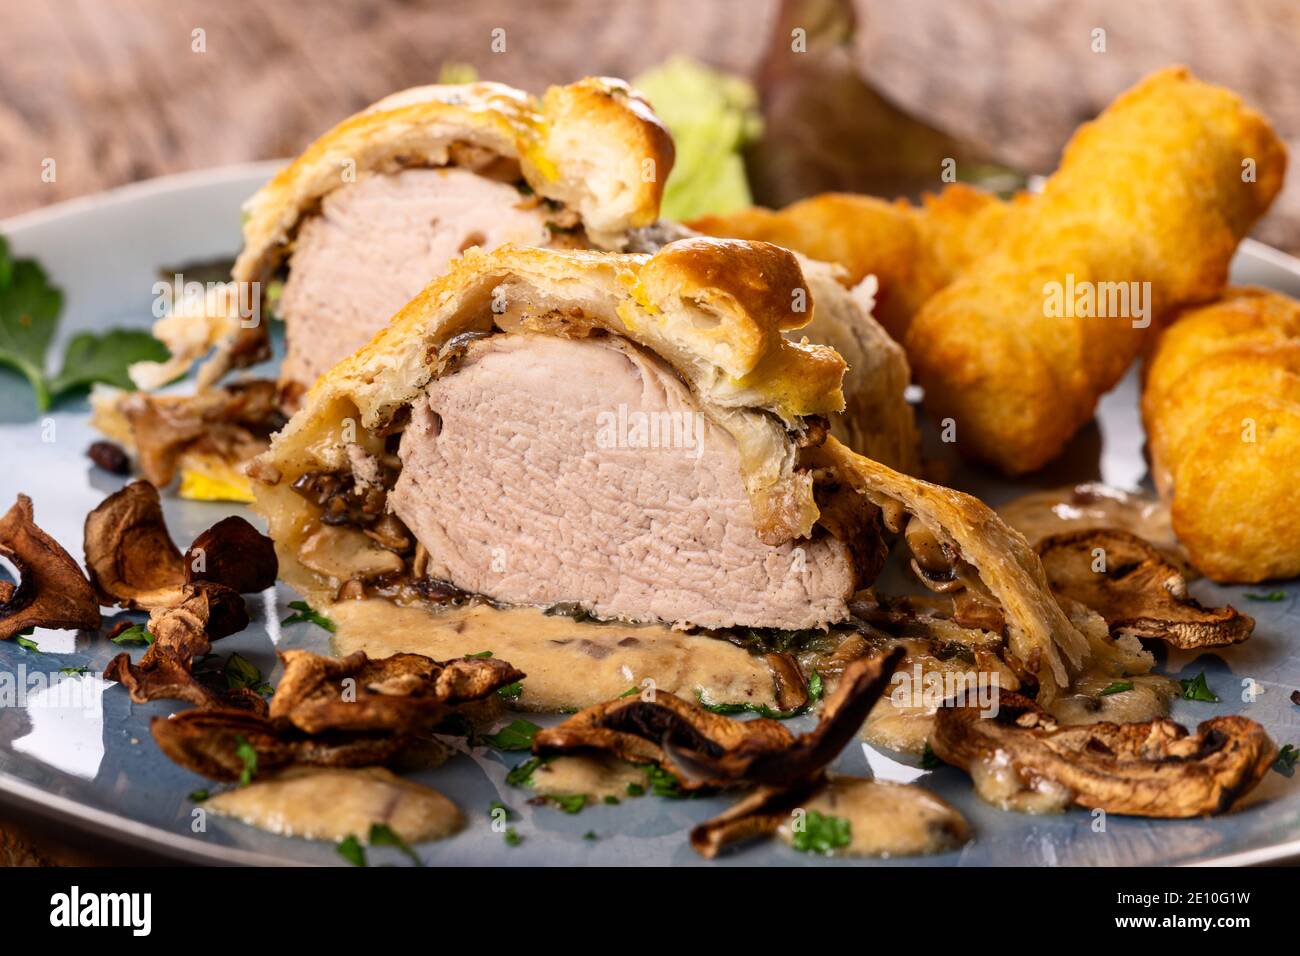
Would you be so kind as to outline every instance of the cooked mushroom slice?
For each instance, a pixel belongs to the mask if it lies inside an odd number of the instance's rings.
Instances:
[[[182,555],[173,543],[167,530],[157,489],[147,481],[136,481],[109,496],[87,516],[84,534],[84,549],[90,578],[103,604],[139,609],[174,606],[180,602],[185,573]]]
[[[222,584],[240,593],[259,592],[274,585],[278,572],[278,562],[271,539],[260,533],[243,517],[231,516],[218,522],[195,538],[185,556],[185,577],[188,582],[209,581]]]
[[[970,773],[982,798],[1006,809],[1059,809],[1070,804],[1113,813],[1164,818],[1184,818],[1224,812],[1262,780],[1278,751],[1260,724],[1239,716],[1216,717],[1199,724],[1195,735],[1168,719],[1128,724],[1101,723],[1064,727],[1030,700],[1017,694],[1003,693],[996,716],[986,718],[978,707],[942,708],[930,744],[939,758]]]
[[[326,657],[297,649],[280,653],[285,670],[270,706],[270,715],[275,724],[313,734],[329,731],[392,731],[409,732],[432,729],[455,708],[489,697],[494,691],[524,678],[525,674],[500,659],[466,658],[442,663],[418,654],[401,653],[373,661],[361,650],[341,658]]]
[[[204,684],[192,673],[193,659],[209,653],[212,641],[241,630],[248,625],[247,611],[242,598],[230,588],[209,581],[184,586],[182,602],[175,607],[155,609],[150,615],[148,629],[155,639],[137,665],[133,664],[128,653],[120,653],[105,667],[104,678],[122,683],[136,704],[161,699],[181,700],[203,707],[234,707],[260,714],[266,711],[265,701],[260,694],[249,688],[217,689]]]
[[[1042,540],[1037,547],[1053,591],[1090,607],[1104,618],[1113,635],[1128,634],[1160,640],[1183,649],[1232,645],[1246,640],[1253,631],[1255,620],[1229,606],[1207,609],[1188,595],[1186,577],[1157,550],[1138,536],[1120,529],[1098,528],[1050,536]]]
[[[744,841],[774,834],[785,821],[827,782],[824,774],[817,774],[787,787],[764,786],[758,788],[718,816],[694,827],[689,835],[692,848],[706,858],[713,859],[727,846]]]
[[[235,781],[293,765],[328,766],[358,766],[381,765],[398,755],[412,740],[411,736],[399,734],[334,734],[316,738],[278,729],[271,721],[255,714],[233,709],[193,709],[167,717],[153,717],[150,730],[165,755],[181,766],[214,780]]]
[[[15,503],[0,520],[0,554],[15,566],[19,579],[18,584],[0,580],[0,639],[9,639],[33,627],[64,629],[97,628],[100,622],[99,602],[89,582],[76,562],[58,543],[35,524],[31,499],[19,493]]]
[[[741,721],[713,713],[666,692],[657,692],[651,701],[638,696],[622,698],[585,709],[558,726],[537,732],[532,750],[539,755],[595,750],[613,754],[632,763],[653,763],[676,776],[685,790],[748,784],[784,785],[816,773],[833,759],[849,741],[884,688],[903,651],[895,652],[857,661],[846,667],[834,692],[827,699],[821,720],[815,730],[797,737],[777,721],[764,718]]]

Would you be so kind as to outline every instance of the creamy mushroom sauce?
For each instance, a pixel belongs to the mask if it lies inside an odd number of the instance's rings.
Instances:
[[[1085,673],[1075,680],[1069,691],[1062,694],[1048,709],[1061,724],[1080,725],[1103,722],[1120,723],[1144,723],[1169,715],[1171,703],[1180,692],[1179,682],[1162,675],[1152,674],[1121,677]],[[1102,696],[1100,692],[1113,685],[1132,684],[1131,688]]]
[[[843,855],[881,857],[941,853],[960,847],[970,839],[969,826],[959,812],[936,795],[918,786],[838,775],[801,808],[844,819],[850,823],[850,843],[836,852]],[[792,818],[778,828],[778,835],[789,844],[794,835]]]
[[[629,785],[647,786],[647,775],[645,771],[625,761],[604,755],[561,755],[537,767],[531,775],[530,786],[538,794],[544,796],[567,796],[586,795],[590,800],[599,801],[607,797],[627,798]]]
[[[386,824],[408,844],[444,838],[464,827],[463,815],[452,801],[435,790],[404,779],[383,768],[291,768],[276,775],[212,796],[203,806],[211,811],[279,835],[339,841],[350,835],[365,843],[373,824]]]
[[[1094,482],[1029,493],[996,509],[1006,523],[1022,533],[1032,546],[1048,536],[1073,531],[1106,527],[1126,530],[1146,540],[1162,551],[1179,556],[1183,554],[1174,534],[1168,505],[1153,496],[1129,492]]]
[[[972,782],[981,799],[1000,809],[1029,814],[1061,813],[1071,804],[1073,793],[1062,785],[1044,778],[1024,779],[1013,767],[1009,755],[1001,750],[988,758],[974,761],[969,769]]]
[[[518,709],[553,712],[574,710],[611,700],[650,678],[658,689],[693,700],[702,693],[709,701],[777,706],[774,675],[762,658],[724,640],[676,631],[664,626],[585,623],[529,607],[498,609],[482,604],[433,610],[415,606],[402,607],[380,597],[337,602],[324,611],[337,623],[333,650],[340,655],[363,649],[374,658],[401,652],[419,653],[440,660],[488,651],[524,671],[523,694],[514,704]]]

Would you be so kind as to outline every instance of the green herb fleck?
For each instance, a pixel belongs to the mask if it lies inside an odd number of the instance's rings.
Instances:
[[[522,842],[522,838],[515,828],[511,827],[506,829],[503,836],[504,841],[508,847],[518,847]]]
[[[570,814],[575,814],[583,810],[589,800],[586,794],[574,794],[572,795],[547,795],[546,800],[564,812]]]
[[[294,601],[289,603],[289,608],[297,612],[281,621],[282,626],[306,622],[315,624],[332,633],[337,630],[337,625],[329,618],[316,612],[305,601]]]
[[[354,866],[363,867],[368,866],[365,849],[353,834],[336,843],[336,852]]]
[[[820,700],[824,692],[824,685],[820,674],[814,670],[807,682],[807,699],[801,706],[784,711],[774,709],[764,704],[738,703],[710,703],[705,700],[702,691],[697,696],[697,701],[702,708],[711,712],[724,715],[731,715],[748,712],[770,719],[784,720],[800,716],[808,712],[812,706]]]
[[[1286,595],[1284,591],[1278,590],[1274,590],[1269,592],[1261,594],[1247,592],[1245,596],[1248,600],[1254,601],[1267,602],[1280,602],[1286,600]]]
[[[68,676],[79,676],[88,673],[90,669],[84,666],[71,667],[65,667],[60,669],[59,673]]]
[[[397,849],[417,866],[423,865],[419,857],[413,850],[389,825],[382,823],[372,823],[369,834],[369,843],[373,846],[391,846]]]
[[[518,816],[511,808],[500,801],[493,801],[489,806],[489,819],[497,820],[497,811],[502,812],[502,820],[509,821],[514,819]]]
[[[588,831],[583,835],[583,839],[589,841],[594,841],[598,840],[598,835],[593,831]]]
[[[634,783],[628,783],[626,787],[627,795],[631,797],[640,797],[644,795],[646,791],[645,788],[642,784]]]
[[[143,624],[134,624],[124,630],[112,639],[113,643],[120,645],[152,645],[154,637]]]
[[[498,695],[507,700],[516,700],[523,694],[523,686],[522,682],[516,682],[502,687],[497,690]]]
[[[1300,753],[1293,745],[1287,744],[1282,747],[1275,761],[1272,766],[1275,771],[1289,778],[1293,776]]]
[[[1207,684],[1205,675],[1202,671],[1197,677],[1190,679],[1181,679],[1179,682],[1182,689],[1182,699],[1191,701],[1212,702],[1219,702],[1220,698],[1211,691]]]
[[[516,719],[500,731],[492,735],[483,736],[481,740],[489,746],[501,751],[525,751],[531,749],[535,735],[541,728],[528,720]]]
[[[207,800],[210,795],[209,791],[205,789],[199,789],[191,792],[188,796],[192,802],[199,803]]]
[[[250,689],[262,694],[272,693],[274,689],[270,684],[263,681],[261,670],[237,653],[232,653],[225,663],[224,674],[227,686],[229,690]]]
[[[920,764],[923,769],[936,769],[942,766],[943,762],[932,749],[928,741],[925,745]]]
[[[509,785],[517,787],[526,787],[530,785],[533,772],[544,763],[543,758],[533,757],[509,771],[506,776],[506,781]]]
[[[463,655],[468,659],[488,659],[493,657],[493,652],[489,650]]]
[[[29,638],[18,634],[14,639],[16,644],[23,649],[33,651],[40,651],[38,644]]]
[[[635,695],[640,691],[640,687],[634,685],[619,695],[617,699],[624,699]]]
[[[236,735],[235,740],[237,745],[236,750],[236,756],[242,760],[243,766],[240,776],[240,786],[248,786],[257,772],[258,764],[257,752],[243,735]]]
[[[1130,681],[1118,681],[1112,683],[1100,691],[1097,696],[1107,696],[1132,690],[1135,685]]]
[[[617,805],[621,803],[618,797],[613,795],[607,795],[603,798],[603,802],[608,805]]]
[[[847,819],[823,814],[815,810],[806,812],[803,828],[793,833],[792,844],[796,851],[829,854],[835,850],[849,845],[851,838],[851,825]]]

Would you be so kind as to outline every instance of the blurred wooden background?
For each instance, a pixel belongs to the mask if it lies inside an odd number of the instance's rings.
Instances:
[[[0,6],[0,217],[160,173],[293,154],[335,121],[394,89],[431,81],[445,62],[471,63],[483,76],[534,89],[590,73],[631,76],[679,52],[728,70],[755,75],[779,12],[780,0],[529,0],[331,0],[43,0]],[[1300,144],[1300,9],[1295,0],[960,0],[855,0],[858,25],[845,59],[887,100],[1003,162],[1030,171],[1050,171],[1069,132],[1144,72],[1171,62],[1187,62],[1203,77],[1232,86],[1265,111],[1293,145]],[[1300,176],[1296,176],[1261,237],[1300,252]],[[787,2],[783,24],[823,16],[841,0]],[[490,52],[491,30],[506,29],[506,52]],[[1106,30],[1106,52],[1092,51],[1093,29]],[[45,159],[56,161],[54,182],[41,179]],[[196,50],[195,30],[203,30],[203,51]]]

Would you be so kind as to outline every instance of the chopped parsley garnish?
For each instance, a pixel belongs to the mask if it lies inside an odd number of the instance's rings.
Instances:
[[[16,644],[23,649],[33,651],[40,651],[39,645],[28,637],[21,635],[17,635],[14,639]]]
[[[603,797],[603,802],[608,805],[616,805],[620,804],[620,800],[617,796],[611,795],[607,795]]]
[[[1298,758],[1300,758],[1300,751],[1292,745],[1288,744],[1282,747],[1273,765],[1274,770],[1288,778],[1293,776]]]
[[[68,676],[79,676],[89,672],[91,668],[84,666],[68,666],[60,669],[59,673]]]
[[[626,787],[627,795],[633,797],[640,797],[644,795],[646,791],[645,788],[642,784],[634,783],[628,783]]]
[[[489,650],[464,655],[465,658],[470,659],[488,659],[493,657],[493,652]]]
[[[654,764],[647,764],[642,767],[647,773],[651,793],[656,796],[672,799],[683,799],[691,795],[687,792],[682,790],[678,779],[671,773]]]
[[[1193,679],[1181,679],[1179,682],[1182,689],[1182,699],[1191,701],[1212,702],[1219,702],[1220,698],[1211,691],[1207,684],[1205,674],[1202,672]]]
[[[124,630],[112,639],[113,643],[120,645],[151,645],[154,641],[154,637],[143,624],[134,624]]]
[[[511,827],[504,832],[503,838],[506,845],[512,847],[518,847],[522,842],[522,838],[515,828]]]
[[[531,749],[535,735],[541,728],[528,720],[516,719],[497,733],[481,737],[481,741],[498,750],[507,751],[525,751]]]
[[[619,695],[617,699],[624,699],[636,695],[642,689],[638,686],[634,685]]]
[[[851,825],[847,819],[823,814],[814,810],[806,812],[803,828],[794,832],[792,836],[792,845],[796,851],[829,854],[835,850],[848,846],[851,840]]]
[[[509,785],[517,787],[526,787],[530,785],[533,772],[545,762],[543,758],[533,757],[509,771],[506,776],[506,781]]]
[[[368,865],[364,848],[354,835],[349,835],[336,844],[336,852],[354,866],[364,867]]]
[[[589,800],[586,794],[574,794],[572,795],[547,795],[544,799],[567,814],[575,814],[583,810]]]
[[[397,849],[417,866],[423,866],[422,862],[418,856],[412,849],[389,825],[382,823],[372,823],[369,834],[369,843],[373,846],[390,846]]]
[[[1262,594],[1246,592],[1245,596],[1248,600],[1264,602],[1280,602],[1286,600],[1286,595],[1284,591],[1278,590],[1275,590]]]
[[[523,686],[522,682],[516,682],[499,688],[496,693],[504,699],[513,701],[518,699],[523,694]]]
[[[583,834],[583,839],[589,841],[594,841],[598,840],[597,834],[593,831],[588,831]]]
[[[717,714],[728,715],[750,712],[766,718],[780,720],[789,719],[803,715],[822,697],[824,690],[823,680],[815,670],[807,680],[807,699],[803,705],[786,711],[777,710],[763,704],[737,703],[710,703],[705,700],[701,691],[697,696],[697,703],[704,709]]]
[[[315,624],[332,633],[337,630],[337,625],[329,618],[316,612],[305,601],[294,601],[289,603],[288,607],[297,612],[281,621],[281,625],[287,625],[307,622]]]
[[[495,821],[497,818],[497,813],[500,812],[504,821],[509,821],[518,817],[511,808],[500,801],[493,801],[489,806],[489,818]]]
[[[227,686],[229,690],[250,689],[262,694],[272,693],[274,689],[270,684],[263,681],[260,669],[237,653],[232,653],[225,663],[224,672]]]
[[[1098,692],[1098,696],[1107,696],[1132,690],[1135,685],[1130,681],[1118,681],[1112,683]]]
[[[199,789],[191,792],[188,797],[192,802],[199,803],[208,799],[210,795],[209,791],[205,789]]]
[[[240,758],[243,763],[243,768],[240,775],[240,786],[248,786],[257,772],[258,764],[257,752],[243,735],[236,735],[235,740],[237,745],[236,750],[236,756]]]

